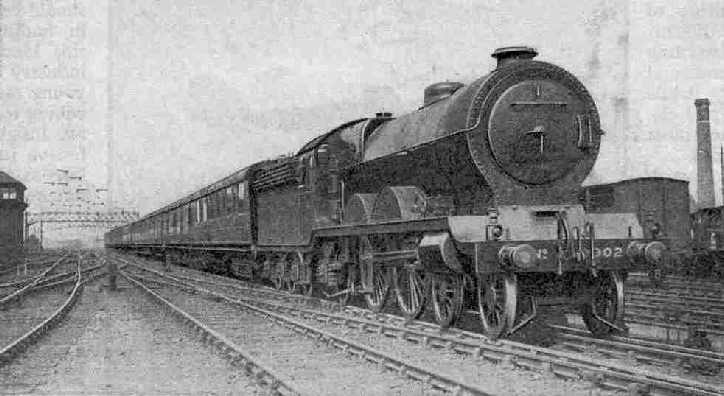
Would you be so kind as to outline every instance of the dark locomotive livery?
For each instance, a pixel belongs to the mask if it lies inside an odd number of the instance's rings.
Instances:
[[[23,236],[25,219],[24,216],[27,205],[24,201],[24,192],[26,188],[23,184],[6,173],[0,170],[0,264],[12,261],[16,259],[22,255],[24,235]]]
[[[660,264],[666,245],[646,237],[636,213],[587,213],[579,201],[581,184],[595,163],[602,134],[596,105],[584,86],[572,74],[553,64],[532,60],[538,53],[527,46],[496,49],[497,68],[468,86],[445,81],[426,88],[423,108],[395,119],[388,113],[349,122],[309,142],[296,155],[257,163],[135,222],[107,233],[106,246],[162,256],[169,260],[220,263],[239,276],[267,278],[281,289],[310,293],[314,291],[344,303],[350,296],[363,295],[370,309],[377,311],[395,296],[400,310],[409,318],[419,317],[429,303],[439,325],[448,326],[472,305],[479,311],[483,332],[491,337],[506,336],[531,321],[538,305],[573,305],[579,307],[588,328],[597,335],[623,329],[623,282],[630,270],[648,270]]]

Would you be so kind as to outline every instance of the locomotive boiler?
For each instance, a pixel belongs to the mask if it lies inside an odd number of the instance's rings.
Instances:
[[[454,82],[436,83],[425,90],[422,108],[394,119],[389,112],[349,122],[307,143],[296,155],[257,163],[139,220],[140,233],[134,234],[135,225],[112,231],[106,239],[109,247],[139,250],[176,259],[212,257],[238,275],[266,278],[280,289],[320,294],[345,304],[350,297],[362,296],[371,310],[377,311],[394,300],[405,317],[418,318],[429,305],[438,324],[448,327],[471,307],[480,315],[481,331],[491,337],[505,336],[524,326],[535,316],[539,305],[572,305],[578,307],[588,328],[597,335],[623,330],[624,280],[630,270],[647,270],[660,264],[666,246],[645,236],[636,213],[587,213],[578,200],[579,189],[598,157],[602,133],[595,101],[580,81],[558,65],[532,60],[538,53],[530,47],[508,47],[495,50],[496,69],[468,85]]]

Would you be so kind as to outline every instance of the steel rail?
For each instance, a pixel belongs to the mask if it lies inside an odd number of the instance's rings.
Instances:
[[[490,396],[491,394],[471,385],[464,384],[445,375],[432,372],[426,369],[370,347],[358,343],[341,336],[338,336],[290,318],[227,296],[222,294],[183,282],[179,284],[159,281],[145,278],[146,281],[163,284],[205,294],[216,300],[222,301],[230,305],[256,313],[306,336],[311,337],[359,357],[377,364],[382,367],[396,372],[401,376],[419,381],[427,386],[447,391],[457,395],[469,395]]]
[[[691,326],[694,326],[699,329],[703,329],[708,335],[724,336],[724,330],[715,329],[708,326],[708,323],[695,321],[687,323],[678,323],[664,322],[665,318],[653,316],[648,316],[644,311],[638,316],[631,316],[627,314],[626,319],[627,323],[657,327],[669,331],[676,331],[684,333],[688,332]]]
[[[19,264],[17,264],[11,268],[3,269],[0,273],[0,277],[16,272],[21,271],[22,267],[26,266],[31,267],[48,264],[53,262],[57,260],[57,254],[56,257],[51,256],[45,257],[36,261],[32,261],[26,262]]]
[[[633,310],[637,310],[654,311],[658,313],[667,314],[671,316],[680,316],[696,318],[705,318],[718,323],[716,324],[724,324],[724,312],[709,311],[690,308],[686,310],[682,310],[678,308],[665,305],[657,304],[626,303],[626,308],[630,308]]]
[[[724,394],[724,388],[698,382],[661,374],[653,374],[646,371],[608,362],[598,362],[585,356],[503,340],[492,342],[481,335],[460,330],[451,332],[450,336],[441,334],[438,327],[428,323],[416,321],[407,322],[402,318],[394,318],[402,322],[402,327],[379,322],[299,308],[287,307],[264,300],[255,300],[257,303],[278,309],[288,315],[310,314],[309,318],[323,318],[327,320],[368,331],[395,336],[425,345],[437,346],[496,361],[510,362],[515,365],[530,368],[536,368],[565,378],[576,379],[586,378],[597,384],[621,390],[639,389],[639,391],[663,395],[681,395],[685,394],[711,396]],[[178,279],[174,280],[190,288],[208,293],[216,298],[232,301],[236,301],[218,293],[201,288]],[[172,280],[176,277],[155,270],[132,264],[134,266]],[[377,317],[395,317],[385,314],[371,314]],[[304,296],[289,296],[298,302]],[[435,331],[418,329],[433,326]],[[257,289],[252,289],[265,295],[270,293]],[[420,324],[424,326],[410,326],[411,323]],[[221,285],[225,287],[235,287],[231,285]]]
[[[702,309],[707,310],[716,309],[724,312],[724,298],[692,297],[694,296],[680,296],[675,294],[657,293],[650,293],[634,291],[628,291],[626,295],[626,303],[636,303],[656,305],[663,304],[672,307],[684,309]]]
[[[243,351],[239,346],[190,315],[154,291],[144,285],[135,277],[119,270],[119,275],[123,276],[130,283],[139,288],[154,299],[158,303],[167,309],[196,331],[204,335],[203,339],[209,342],[215,347],[219,348],[224,354],[230,355],[235,363],[241,362],[241,363],[248,375],[259,382],[267,385],[268,389],[272,392],[286,391],[286,394],[297,395],[302,394],[286,381],[273,369]]]
[[[596,347],[595,352],[606,352],[635,362],[642,361],[663,365],[672,363],[681,364],[688,360],[698,360],[724,367],[724,354],[711,351],[707,351],[644,340],[626,337],[614,336],[608,339],[592,338],[589,333],[583,330],[559,325],[548,325],[557,331],[556,336],[571,341],[573,346],[585,349]],[[620,351],[626,352],[621,355]]]
[[[70,253],[66,253],[51,266],[45,270],[40,274],[34,278],[31,282],[14,292],[0,299],[0,306],[4,305],[19,298],[21,296],[27,292],[38,283],[49,273],[57,267]]]
[[[712,334],[724,335],[724,323],[711,321],[714,316],[709,317],[702,317],[702,316],[685,312],[665,311],[653,311],[638,307],[626,310],[625,318],[628,323],[634,323],[674,328],[677,327],[686,330],[691,326],[704,330]]]
[[[700,285],[705,287],[718,288],[721,284],[716,281],[712,281],[700,278],[690,278],[674,275],[667,275],[661,279],[662,285],[681,286],[685,287],[688,286],[696,287]],[[628,280],[634,283],[647,283],[651,281],[647,274],[639,274],[631,273]]]
[[[71,271],[64,273],[60,274],[49,277],[42,280],[36,284],[34,288],[42,287],[42,286],[56,282],[65,278],[73,278],[75,271]],[[103,264],[90,267],[81,270],[81,275],[103,267]]]

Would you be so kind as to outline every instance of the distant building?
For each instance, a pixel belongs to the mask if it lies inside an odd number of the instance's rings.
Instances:
[[[9,175],[5,171],[0,171],[0,263],[4,263],[15,257],[19,256],[22,251],[24,237],[24,216],[27,205],[24,201],[24,193],[26,189],[25,185],[20,182]]]

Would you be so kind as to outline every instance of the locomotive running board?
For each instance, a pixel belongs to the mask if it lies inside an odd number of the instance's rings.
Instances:
[[[435,217],[433,218],[428,218],[412,220],[396,220],[383,223],[363,224],[353,224],[336,226],[332,227],[318,228],[313,231],[315,237],[354,236],[411,232],[440,231],[448,230],[451,227],[448,221],[448,217]]]

